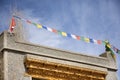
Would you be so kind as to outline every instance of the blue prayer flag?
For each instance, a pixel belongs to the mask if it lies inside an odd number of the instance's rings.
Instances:
[[[67,33],[67,37],[71,37],[71,34]]]
[[[47,27],[43,26],[42,27],[47,30]]]
[[[90,39],[90,43],[94,43],[93,39]]]

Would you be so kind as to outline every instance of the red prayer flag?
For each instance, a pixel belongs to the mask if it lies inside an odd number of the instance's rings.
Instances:
[[[76,36],[77,40],[80,40],[80,36]]]
[[[57,30],[53,29],[52,28],[52,32],[57,33]]]
[[[100,44],[103,42],[101,40],[97,40],[97,43]]]
[[[31,24],[32,22],[28,20],[26,21]]]
[[[13,32],[13,30],[16,25],[14,17],[13,16],[10,24],[10,32]]]

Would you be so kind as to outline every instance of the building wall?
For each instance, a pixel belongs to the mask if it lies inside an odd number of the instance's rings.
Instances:
[[[117,66],[116,68],[116,63],[109,52],[104,54],[100,56],[102,57],[97,57],[85,55],[78,53],[71,52],[57,49],[45,47],[44,46],[40,46],[32,44],[25,42],[20,42],[16,40],[15,35],[12,36],[6,32],[0,36],[0,51],[1,49],[0,58],[0,71],[1,75],[0,75],[1,80],[31,80],[31,77],[28,75],[26,75],[24,63],[25,56],[30,57],[37,59],[49,61],[57,63],[65,64],[80,67],[88,68],[102,71],[106,71],[108,73],[106,77],[106,80],[117,80],[116,76]],[[3,68],[1,67],[2,65],[3,63]],[[2,73],[3,72],[5,73]],[[4,76],[4,79],[3,78]]]
[[[0,80],[3,80],[3,55],[1,51],[0,54]]]
[[[3,80],[30,80],[30,77],[25,75],[24,59],[24,56],[25,54],[19,52],[9,51],[4,51],[4,55],[6,55],[5,58],[6,58],[5,65],[5,74],[7,75],[3,76],[6,78]]]
[[[63,64],[67,64],[77,66],[83,67],[86,68],[84,67],[88,68],[89,66],[89,68],[98,70],[107,71],[107,70],[106,68],[102,68],[95,66],[94,66],[83,64],[78,63],[69,61],[61,60],[56,59],[42,56],[38,55],[31,54],[27,54],[23,52],[24,53],[17,51],[4,51],[4,56],[5,60],[4,58],[5,62],[4,60],[5,67],[4,65],[5,70],[4,71],[5,75],[4,76],[4,80],[31,80],[31,76],[26,75],[25,67],[24,62],[24,60],[26,56],[29,57],[36,59],[49,61]]]
[[[119,80],[117,78],[116,71],[112,70],[109,70],[108,68],[108,75],[106,76],[106,80]]]
[[[55,59],[56,58],[51,58],[39,55],[31,54],[27,53],[27,54],[23,52],[15,51],[4,51],[4,56],[5,54],[4,58],[7,58],[3,60],[7,60],[3,63],[5,63],[5,77],[4,75],[5,79],[3,80],[31,80],[31,77],[25,74],[26,73],[25,71],[24,60],[26,56],[31,58],[43,60],[54,62],[63,64],[67,64],[71,65],[78,66],[86,68],[90,68],[92,69],[104,71],[108,72],[107,77],[106,75],[106,80],[117,80],[116,75],[116,71],[112,70],[110,70],[106,68],[95,66],[84,64],[70,61]],[[3,79],[2,77],[1,80]]]
[[[5,67],[4,65],[5,71],[4,69],[5,76],[4,74],[4,79],[3,79],[2,75],[3,77],[3,73],[1,74],[1,78],[0,80],[27,80],[31,80],[31,76],[27,75],[26,74],[24,62],[25,57],[28,57],[36,59],[48,61],[62,64],[66,64],[70,65],[77,66],[85,68],[93,69],[95,70],[106,71],[108,73],[106,77],[106,80],[117,80],[116,73],[116,71],[108,69],[103,67],[95,66],[87,64],[79,63],[65,60],[61,60],[53,58],[43,56],[39,55],[31,54],[17,51],[5,50],[4,52],[4,56],[5,60],[4,58],[5,62],[4,60]],[[1,71],[3,70],[1,67]],[[2,61],[1,59],[0,61]]]

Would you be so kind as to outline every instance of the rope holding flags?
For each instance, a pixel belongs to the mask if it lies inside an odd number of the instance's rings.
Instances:
[[[26,20],[17,16],[12,16],[20,20],[26,21],[27,23],[32,24],[38,28],[40,29],[44,29],[50,32],[52,32],[60,35],[65,37],[69,37],[77,40],[81,40],[88,43],[92,43],[102,45],[100,44],[105,44],[105,41],[97,40],[94,39],[81,36],[78,36],[73,34],[67,33],[63,31],[58,30],[48,27],[47,27],[43,25],[32,22],[30,20]]]
[[[97,40],[90,38],[85,37],[72,34],[64,32],[64,31],[57,30],[49,27],[43,26],[43,25],[32,22],[29,20],[27,20],[25,19],[14,15],[13,17],[26,22],[30,24],[32,24],[38,28],[40,29],[44,29],[50,32],[52,32],[60,35],[65,37],[69,37],[74,39],[83,41],[87,43],[91,43],[101,45],[101,44],[107,46],[111,51],[114,50],[114,52],[118,53],[119,54],[120,54],[120,50],[114,46],[109,44],[107,41]],[[15,21],[14,20],[14,22],[15,22]]]

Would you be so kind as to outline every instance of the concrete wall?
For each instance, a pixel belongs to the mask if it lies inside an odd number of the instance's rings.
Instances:
[[[30,77],[25,75],[24,59],[24,54],[20,53],[21,52],[8,51],[4,51],[5,58],[4,56],[5,60],[6,58],[4,69],[5,67],[5,73],[4,77],[5,79],[3,80],[30,80]]]
[[[0,52],[0,80],[4,80],[3,77],[3,54],[4,53]]]
[[[45,60],[58,63],[72,65],[80,67],[88,68],[93,69],[109,72],[108,73],[106,77],[106,80],[117,80],[116,75],[117,68],[116,63],[109,52],[105,53],[101,55],[103,57],[96,57],[92,56],[84,55],[80,53],[76,53],[62,50],[51,48],[43,46],[36,45],[26,42],[21,42],[16,39],[15,35],[9,36],[11,35],[6,32],[0,36],[0,43],[3,45],[0,45],[0,49],[2,53],[3,51],[3,56],[1,57],[0,58],[0,64],[2,60],[1,59],[3,59],[3,64],[2,62],[4,69],[4,80],[31,80],[31,78],[30,76],[26,76],[25,71],[24,63],[24,59],[27,55],[27,57],[32,57],[32,58]]]

